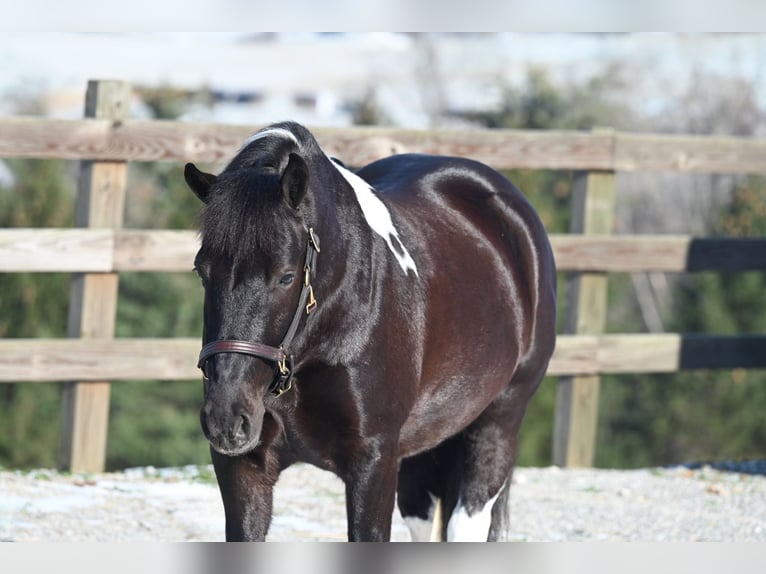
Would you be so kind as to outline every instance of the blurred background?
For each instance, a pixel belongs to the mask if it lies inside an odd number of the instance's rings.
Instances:
[[[766,35],[757,34],[311,33],[5,33],[0,38],[0,114],[82,118],[87,79],[121,79],[133,84],[132,118],[261,125],[290,118],[311,126],[381,125],[417,129],[515,128],[585,130],[608,128],[631,132],[766,136]],[[602,377],[595,466],[629,468],[706,460],[766,458],[766,371],[738,370]],[[766,279],[763,272],[703,273],[690,274],[644,273],[610,275],[607,332],[766,333]],[[766,180],[762,176],[674,173],[618,173],[615,232],[749,237],[766,235]],[[202,389],[199,381],[158,382],[140,381],[112,384],[107,468],[208,464],[208,450],[197,421]],[[201,336],[202,287],[191,274],[121,273],[116,335],[120,337]],[[72,227],[77,162],[0,159],[0,227]],[[59,383],[0,384],[0,467],[55,467],[60,428],[61,394]],[[66,337],[69,274],[0,274],[0,337]],[[185,188],[180,164],[129,163],[125,228],[194,229],[198,202]],[[573,172],[524,170],[506,173],[537,207],[550,233],[568,232]],[[520,466],[548,466],[551,462],[556,381],[548,378],[533,402],[522,429]]]

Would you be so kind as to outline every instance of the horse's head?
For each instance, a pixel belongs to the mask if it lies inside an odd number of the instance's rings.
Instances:
[[[185,177],[189,186],[205,205],[201,215],[201,247],[195,259],[195,267],[205,288],[204,319],[204,342],[252,342],[277,351],[296,316],[296,309],[306,290],[305,269],[310,225],[306,215],[312,212],[313,199],[307,194],[309,173],[307,163],[297,151],[296,140],[282,135],[269,144],[267,151],[250,149],[258,146],[250,142],[219,176],[203,173],[190,163],[186,166]],[[225,455],[238,455],[253,449],[259,442],[265,411],[264,401],[280,372],[277,361],[263,354],[239,352],[220,347],[201,361],[204,377],[204,403],[200,414],[203,431],[213,448]]]

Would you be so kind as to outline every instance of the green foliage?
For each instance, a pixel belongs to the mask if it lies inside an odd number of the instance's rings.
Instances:
[[[60,400],[59,385],[54,383],[32,383],[28,384],[1,384],[0,390],[0,465],[13,468],[55,465],[59,438]],[[12,186],[0,187],[0,227],[68,227],[72,225],[74,185],[67,173],[65,162],[48,160],[10,160],[6,163],[15,180]],[[61,337],[66,335],[70,280],[68,274],[0,274],[0,338]]]
[[[766,381],[761,373],[739,369],[732,371],[689,372],[641,377],[630,375],[619,377],[605,377],[603,381],[596,459],[597,466],[627,468],[678,463],[686,461],[763,458],[766,430],[762,414],[762,405],[766,404]]]
[[[14,186],[7,188],[0,187],[0,227],[71,227],[73,220],[73,183],[67,176],[65,163],[61,161],[43,160],[10,160],[7,164],[15,179]],[[4,294],[0,301],[0,337],[65,336],[69,293],[69,276],[64,274],[52,274],[44,276],[28,274],[0,274],[0,293]]]
[[[113,384],[110,416],[107,461],[107,468],[144,465],[163,466],[185,464],[204,464],[210,461],[207,444],[200,430],[198,414],[202,395],[198,381],[128,381]],[[121,273],[115,334],[119,337],[200,337],[202,330],[202,290],[198,279],[191,273],[193,262],[189,260],[189,272],[177,274],[159,273]],[[131,167],[130,174],[133,203],[127,206],[126,225],[133,228],[193,229],[200,202],[186,187],[181,166],[160,164],[140,164]]]
[[[210,458],[208,447],[199,425],[199,409],[201,402],[202,390],[199,381],[130,381],[112,385],[112,396],[107,454],[107,466],[111,469],[150,465],[158,467],[209,463]]]
[[[162,466],[189,464],[204,464],[210,461],[207,444],[200,430],[198,414],[201,403],[202,392],[198,381],[125,381],[112,385],[112,391],[107,454],[107,467],[111,469],[145,465]],[[198,280],[191,272],[187,274],[121,273],[116,329],[118,337],[196,337],[201,335],[202,292]]]
[[[353,104],[352,109],[352,123],[355,125],[364,126],[387,125],[391,123],[388,117],[378,104],[376,91],[372,88],[368,88],[358,101]]]
[[[520,432],[519,443],[519,451],[517,461],[518,466],[546,466],[551,464],[553,454],[552,450],[553,440],[553,427],[558,379],[554,377],[545,377],[529,406]]]
[[[530,71],[527,78],[527,85],[522,90],[507,86],[503,87],[503,97],[499,109],[465,114],[465,118],[491,128],[526,129],[565,129],[584,130],[599,126],[625,125],[631,116],[630,110],[621,105],[612,95],[624,86],[617,67],[607,70],[603,73],[594,77],[582,85],[572,85],[563,90],[555,86],[545,70],[537,68]]]
[[[157,88],[138,87],[134,90],[140,97],[143,102],[150,110],[155,119],[176,119],[182,114],[189,98],[189,91],[178,89],[168,85],[164,85]]]
[[[210,462],[207,447],[199,429],[198,412],[201,394],[198,382],[127,381],[112,384],[107,461],[108,468],[151,464],[158,465]],[[189,261],[189,274],[123,273],[120,277],[116,335],[124,337],[156,337],[199,336],[201,332],[201,289]],[[53,467],[56,463],[61,417],[60,385],[55,383],[0,385],[0,464],[14,468]],[[72,227],[74,218],[74,181],[65,162],[44,160],[6,161],[15,184],[0,190],[0,227]],[[71,278],[70,274],[0,274],[0,337],[65,337]],[[199,201],[186,189],[181,166],[165,164],[131,164],[129,171],[129,191],[125,219],[126,227],[145,228],[189,229],[194,227]],[[178,94],[161,91],[157,93],[147,92],[151,108],[164,117],[172,117],[180,108]]]
[[[110,469],[126,466],[206,463],[210,460],[206,444],[199,430],[198,413],[201,393],[197,382],[127,382],[112,384],[107,465]],[[189,274],[121,273],[115,335],[121,337],[154,337],[197,336],[201,333],[201,289],[189,262]],[[60,429],[60,385],[55,383],[3,384],[0,391],[0,463],[9,468],[55,467]],[[69,227],[73,226],[74,182],[61,161],[26,160],[7,162],[16,184],[7,189],[0,189],[0,227]],[[71,278],[69,274],[0,274],[0,337],[65,337]],[[142,228],[193,228],[199,201],[185,188],[180,166],[142,166],[131,170],[127,225]]]
[[[704,460],[763,458],[766,441],[766,420],[762,415],[766,402],[766,371],[737,369],[732,371],[689,371],[668,375],[605,377],[603,382],[596,464],[600,466],[633,467]],[[735,273],[697,273],[683,276],[674,292],[667,327],[670,331],[685,333],[711,333],[726,334],[766,332],[766,274],[759,271]],[[720,212],[715,232],[723,235],[757,237],[766,235],[766,180],[761,177],[750,177],[734,190],[731,203]]]

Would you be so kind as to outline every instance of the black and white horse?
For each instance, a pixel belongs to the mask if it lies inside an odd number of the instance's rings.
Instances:
[[[509,489],[517,452],[517,438],[528,403],[544,375],[555,344],[556,276],[553,255],[543,226],[529,202],[507,179],[485,165],[466,159],[409,154],[379,160],[354,173],[326,155],[308,130],[292,122],[268,126],[250,138],[218,177],[186,164],[185,179],[204,205],[201,215],[201,247],[194,264],[205,286],[204,337],[200,363],[204,376],[204,403],[201,414],[225,508],[227,540],[265,540],[272,516],[272,491],[281,471],[297,461],[307,462],[337,474],[345,482],[349,540],[389,540],[395,500],[415,540],[499,540],[508,535]]]

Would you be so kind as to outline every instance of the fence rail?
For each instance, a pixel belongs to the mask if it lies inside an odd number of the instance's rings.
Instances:
[[[766,140],[712,136],[689,136],[623,133],[610,131],[585,132],[567,131],[498,130],[479,129],[468,131],[448,130],[430,131],[375,127],[317,128],[311,130],[325,150],[342,158],[346,164],[360,166],[400,150],[469,157],[501,169],[555,169],[625,171],[670,171],[724,173],[766,173]],[[73,160],[164,161],[178,162],[189,161],[216,163],[226,161],[260,125],[251,126],[160,121],[93,119],[70,120],[29,117],[0,118],[0,158],[53,158]]]
[[[394,153],[408,151],[469,157],[501,169],[574,169],[571,234],[550,236],[559,270],[569,272],[564,325],[548,374],[562,376],[558,384],[553,462],[563,465],[588,466],[593,460],[600,374],[674,372],[687,369],[766,368],[766,335],[604,334],[608,272],[648,272],[741,271],[766,269],[766,238],[746,239],[668,235],[613,236],[615,172],[660,171],[747,174],[766,174],[766,139],[619,133],[610,129],[590,132],[496,130],[430,131],[356,127],[312,129],[323,149],[355,167]],[[0,339],[0,382],[65,381],[62,420],[62,465],[74,471],[97,471],[103,468],[109,400],[109,381],[145,379],[197,379],[198,339],[113,339],[118,273],[128,271],[189,272],[199,243],[195,231],[122,229],[122,205],[126,189],[126,161],[149,161],[221,163],[231,157],[247,137],[261,127],[126,119],[130,87],[121,82],[89,82],[86,100],[86,119],[75,120],[22,117],[0,118],[0,158],[50,158],[82,161],[78,192],[76,229],[0,229],[0,273],[33,272],[74,272],[68,339]]]
[[[196,366],[201,343],[199,338],[154,339],[120,339],[0,339],[0,382],[31,382],[65,380],[92,381],[115,380],[184,380],[201,378]],[[691,369],[766,368],[766,335],[741,335],[613,334],[607,335],[560,335],[554,355],[548,370],[548,375],[582,375],[632,373],[667,373]]]
[[[16,228],[0,230],[0,272],[94,272],[143,271],[184,272],[191,271],[193,259],[199,247],[197,233],[192,231],[85,229],[49,229]],[[766,268],[766,238],[700,238],[683,235],[628,235],[612,236],[554,234],[550,237],[559,271],[632,272],[660,271],[669,272],[760,270]]]

